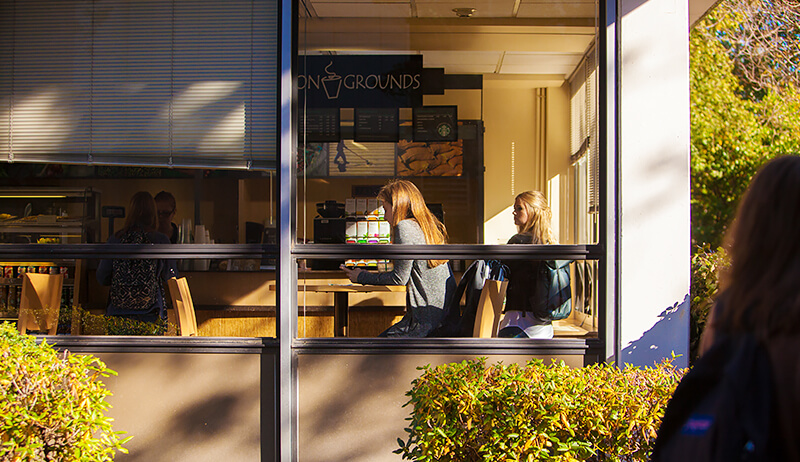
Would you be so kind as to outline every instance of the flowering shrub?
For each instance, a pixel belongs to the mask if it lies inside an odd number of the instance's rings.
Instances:
[[[117,374],[98,359],[90,355],[60,353],[44,342],[37,344],[33,337],[19,334],[11,324],[3,323],[0,327],[0,443],[0,461],[112,461],[117,451],[128,453],[121,445],[131,438],[121,439],[121,432],[112,431],[112,419],[103,415],[109,408],[106,398],[110,393],[99,379]]]
[[[485,358],[433,367],[424,366],[422,376],[412,382],[412,388],[408,393],[413,410],[406,430],[409,434],[406,441],[398,438],[399,449],[395,450],[406,459],[421,461],[602,461],[608,460],[645,461],[650,453],[666,405],[684,372],[668,360],[649,368],[626,367],[622,369],[603,364],[571,369],[561,361],[546,365],[536,358],[523,366],[515,364],[486,366]]]

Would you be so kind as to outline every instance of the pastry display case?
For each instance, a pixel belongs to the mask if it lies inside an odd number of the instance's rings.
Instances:
[[[99,215],[100,200],[99,193],[91,188],[0,188],[0,244],[48,244],[93,243],[99,241]]]
[[[90,188],[20,188],[0,188],[0,245],[29,244],[65,244],[94,243],[99,241],[100,193]],[[15,319],[18,313],[22,284],[22,276],[25,272],[59,274],[65,277],[61,303],[63,308],[73,305],[75,291],[74,282],[78,266],[75,260],[50,260],[52,261],[0,262],[0,318]]]

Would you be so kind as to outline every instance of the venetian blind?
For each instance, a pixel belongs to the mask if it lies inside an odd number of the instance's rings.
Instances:
[[[170,1],[136,0],[80,1],[0,0],[0,91],[2,118],[0,125],[0,157],[10,161],[233,168],[275,168],[277,142],[278,10],[277,0],[178,0]]]
[[[597,212],[599,204],[599,152],[597,114],[597,76],[595,58],[595,49],[593,48],[587,53],[570,79],[570,144],[573,161],[576,161],[584,156],[588,156],[588,184],[589,208],[591,212]]]

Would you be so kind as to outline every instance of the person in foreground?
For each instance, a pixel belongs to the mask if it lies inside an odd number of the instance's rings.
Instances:
[[[538,294],[536,289],[542,286],[536,280],[542,273],[540,266],[545,262],[526,260],[510,260],[505,262],[509,269],[508,283],[504,315],[499,325],[498,337],[529,338],[553,338],[554,330],[545,306],[547,294]],[[516,196],[514,206],[513,216],[518,232],[508,240],[508,244],[556,244],[557,241],[552,232],[551,223],[552,213],[543,194],[537,191],[526,191]]]
[[[736,215],[725,237],[725,245],[731,264],[721,271],[719,293],[711,310],[700,347],[700,356],[681,379],[664,411],[650,460],[654,462],[715,461],[800,461],[800,394],[800,356],[796,355],[800,344],[800,241],[800,156],[787,156],[768,161],[754,177],[739,205]]]
[[[741,202],[735,218],[726,236],[726,247],[732,264],[720,276],[720,293],[712,310],[701,341],[700,350],[701,355],[706,352],[719,340],[726,336],[749,332],[765,345],[771,363],[780,440],[784,443],[785,460],[800,461],[800,387],[800,355],[796,354],[800,346],[800,156],[792,155],[775,159],[767,163],[755,176]]]
[[[394,260],[392,271],[374,273],[358,269],[349,269],[342,264],[341,268],[352,282],[374,285],[407,285],[406,305],[407,309],[403,318],[379,335],[383,337],[424,337],[440,325],[445,315],[445,308],[456,287],[455,280],[447,260]],[[444,225],[429,211],[420,192],[414,184],[406,180],[396,180],[384,186],[379,192],[377,197],[382,202],[385,212],[385,218],[393,228],[392,238],[393,244],[409,245],[440,244],[446,243],[447,235]]]
[[[98,281],[103,285],[110,286],[107,314],[134,319],[146,322],[154,322],[159,319],[166,319],[166,311],[164,298],[163,281],[178,275],[175,260],[133,259],[103,259],[99,264],[96,275]],[[149,192],[140,191],[132,197],[125,223],[122,229],[110,237],[107,242],[111,244],[170,244],[169,238],[156,230],[157,221],[156,204]]]

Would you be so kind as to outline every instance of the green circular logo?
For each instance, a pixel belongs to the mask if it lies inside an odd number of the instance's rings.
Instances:
[[[437,127],[437,132],[440,136],[444,138],[449,137],[449,136],[452,132],[452,127],[447,123],[440,123]]]

